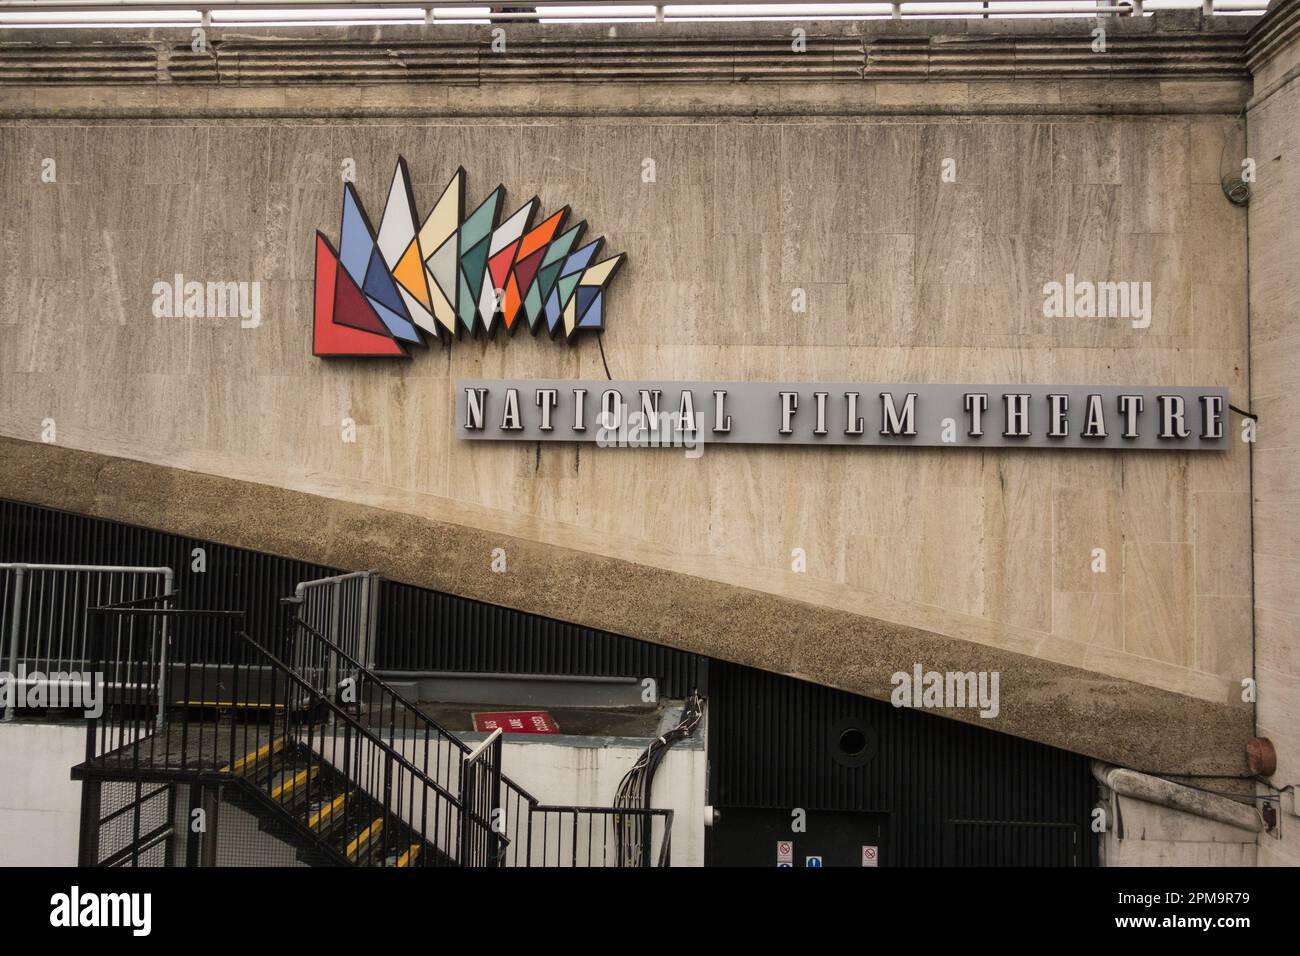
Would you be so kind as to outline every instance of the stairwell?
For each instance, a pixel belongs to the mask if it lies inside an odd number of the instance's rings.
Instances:
[[[168,812],[170,825],[132,834],[137,844],[163,845],[168,861],[217,866],[203,836],[183,826],[197,814],[218,816],[221,803],[239,807],[305,864],[405,868],[432,866],[654,866],[669,864],[672,811],[642,807],[555,807],[545,805],[501,772],[501,730],[474,746],[446,730],[377,676],[360,658],[373,634],[373,603],[367,608],[367,575],[344,575],[318,595],[308,583],[284,603],[283,632],[256,639],[244,631],[244,616],[239,612],[180,610],[172,594],[90,610],[89,657],[104,680],[105,713],[88,726],[87,760],[72,771],[89,788],[82,823],[82,862],[91,865],[141,865],[140,845],[103,850],[104,834],[121,823],[121,808],[102,813],[97,789],[115,783],[169,787],[171,804],[182,787],[190,805]]]

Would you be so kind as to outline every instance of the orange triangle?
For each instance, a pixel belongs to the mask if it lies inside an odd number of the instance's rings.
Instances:
[[[562,209],[525,235],[522,240],[516,261],[521,261],[550,242],[566,213],[568,209]]]
[[[393,277],[415,298],[428,310],[432,311],[432,302],[426,282],[424,267],[418,240],[413,239],[393,271]]]
[[[506,327],[510,328],[522,303],[520,292],[516,277],[512,271],[508,279],[503,298],[503,316]]]

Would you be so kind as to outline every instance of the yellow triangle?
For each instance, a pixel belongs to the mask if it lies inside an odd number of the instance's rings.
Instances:
[[[435,207],[420,229],[419,240],[421,247],[430,250],[430,256],[459,228],[458,216],[461,210],[461,173],[458,172],[447,186]]]
[[[566,336],[572,336],[577,321],[576,308],[576,291],[569,300],[564,310],[563,314]]]
[[[424,272],[424,265],[421,258],[421,251],[417,240],[413,239],[393,271],[394,278],[415,298],[428,310],[432,307]]]
[[[440,289],[426,270],[426,275],[429,281],[427,287],[432,292],[432,303],[431,310],[438,321],[450,332],[454,333],[456,329],[456,316],[454,306],[442,293]]]

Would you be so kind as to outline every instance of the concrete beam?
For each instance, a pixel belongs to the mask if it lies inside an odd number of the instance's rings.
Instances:
[[[1180,775],[1242,774],[1253,720],[1250,706],[1216,703],[912,627],[676,572],[439,520],[249,482],[45,444],[0,438],[0,496],[349,570],[375,569],[395,580],[704,654],[888,701],[892,674],[921,664],[928,671],[999,671],[1002,709],[995,719],[980,719],[974,710],[935,710],[937,714],[1149,772]],[[495,574],[481,557],[501,546],[510,553],[510,573]]]

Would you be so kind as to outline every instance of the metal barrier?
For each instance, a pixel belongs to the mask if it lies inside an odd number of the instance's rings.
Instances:
[[[671,865],[671,837],[673,810],[664,808],[625,808],[539,805],[530,808],[528,842],[521,859],[514,858],[506,861],[508,865],[539,867],[610,867],[621,868],[666,867]]]
[[[475,828],[471,838],[462,837],[461,844],[468,865],[649,867],[669,865],[673,811],[646,807],[548,806],[501,772],[501,735],[496,732],[474,748],[450,732],[302,619],[300,597],[285,601],[287,618],[281,654],[287,659],[308,662],[313,674],[351,675],[353,682],[320,690],[323,696],[345,711],[434,783],[451,792]]]
[[[87,760],[73,772],[87,782],[124,781],[219,782],[252,803],[253,811],[275,820],[321,861],[344,865],[391,866],[487,866],[498,857],[502,839],[490,831],[490,814],[469,808],[351,714],[300,677],[270,649],[245,633],[243,612],[118,606],[92,609],[91,651],[108,690],[103,715],[88,724]],[[480,757],[474,772],[476,793],[484,794],[499,774],[499,748]],[[153,720],[154,686],[167,686],[162,722]],[[83,838],[94,837],[105,821],[87,815]],[[165,642],[163,621],[171,622]],[[164,663],[163,646],[172,649]]]
[[[88,670],[89,607],[124,604],[171,594],[173,577],[171,568],[27,564],[0,564],[0,640],[5,641],[6,681],[10,687],[3,720],[14,720],[18,689],[34,680],[57,680],[57,675]]]
[[[458,855],[463,865],[496,867],[500,861],[502,842],[498,827],[501,787],[501,755],[503,731],[498,728],[466,756],[462,764],[459,794],[463,810],[461,817],[462,826]]]
[[[298,619],[365,668],[374,668],[374,638],[378,617],[379,573],[366,570],[299,583],[295,589]],[[324,666],[336,667],[339,661],[331,655],[329,661],[305,659],[289,661],[299,668],[299,673],[319,688],[334,688],[349,675],[336,672],[316,673],[315,669]]]
[[[1268,0],[986,0],[881,0],[874,2],[714,0],[708,3],[666,3],[643,0],[559,0],[506,7],[455,0],[0,0],[0,28],[43,25],[128,26],[253,26],[302,21],[330,23],[423,23],[430,26],[446,24],[528,22],[558,25],[579,22],[656,22],[871,19],[1028,17],[1139,16],[1156,10],[1199,9],[1205,14],[1256,15],[1264,11]]]

